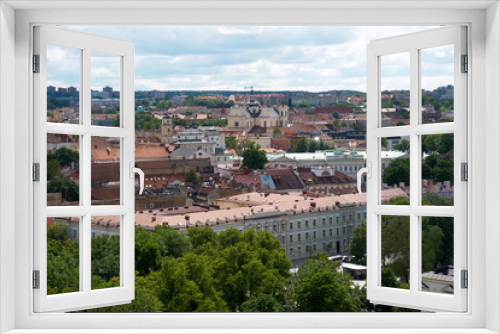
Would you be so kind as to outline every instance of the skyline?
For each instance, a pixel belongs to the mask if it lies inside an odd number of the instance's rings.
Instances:
[[[354,90],[366,92],[366,45],[372,40],[425,30],[432,27],[299,27],[295,26],[265,27],[254,26],[248,27],[225,26],[195,27],[98,27],[70,27],[77,30],[130,40],[135,44],[135,90],[168,90],[173,91],[196,90],[225,90],[244,91],[246,87],[253,86],[258,91],[277,91],[284,90],[317,92],[335,90]],[[450,59],[450,54],[440,49],[427,52],[427,66],[422,67],[425,89],[433,89],[453,83],[453,67],[443,65],[443,60]],[[63,64],[65,59],[75,62],[75,58],[67,57],[68,51],[55,46],[56,52],[48,53],[48,84],[58,87],[79,86],[77,67],[71,71]],[[93,52],[92,89],[101,89],[105,84],[117,89],[119,66],[109,66],[114,57],[97,57]],[[407,71],[408,59],[402,55],[393,55],[391,67],[384,78],[382,89],[409,89],[409,83]]]

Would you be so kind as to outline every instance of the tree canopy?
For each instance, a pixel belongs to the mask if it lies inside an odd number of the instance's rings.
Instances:
[[[260,149],[260,145],[256,145],[252,141],[244,150],[242,155],[243,157],[243,165],[251,169],[257,170],[258,169],[263,169],[265,165],[268,161],[267,156],[265,151]]]

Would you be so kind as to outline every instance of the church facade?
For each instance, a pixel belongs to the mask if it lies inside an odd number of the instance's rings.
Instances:
[[[228,122],[228,129],[232,131],[248,131],[257,126],[264,128],[271,127],[281,127],[289,125],[289,111],[287,106],[275,107],[269,107],[263,106],[250,94],[250,99],[243,106],[235,106],[229,109],[227,118]]]

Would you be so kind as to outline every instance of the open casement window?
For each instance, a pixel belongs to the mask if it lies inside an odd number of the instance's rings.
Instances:
[[[467,131],[466,122],[467,102],[466,27],[447,27],[369,42],[368,48],[367,110],[367,145],[369,170],[367,180],[367,264],[368,268],[367,291],[368,299],[373,303],[435,311],[466,311],[467,290],[461,287],[462,271],[467,270],[467,197],[467,183],[462,178],[462,163],[467,163]],[[406,156],[396,160],[400,170],[409,167],[409,180],[399,175],[401,183],[384,184],[384,173],[388,167],[382,164],[382,157],[390,153],[386,146],[399,139],[407,139],[406,144]],[[381,188],[401,188],[409,181],[409,205],[406,199],[399,203],[387,201],[381,196]],[[395,88],[405,87],[396,100],[407,101],[409,105],[401,105],[399,110],[387,110],[383,103],[392,100]],[[432,252],[441,231],[446,236],[440,240],[446,244],[445,251],[449,254],[437,254],[443,262],[439,264]],[[409,282],[403,286],[387,284],[384,267],[394,270],[399,281]],[[391,126],[394,121],[389,118],[391,112],[402,114],[409,112],[409,118],[398,120],[400,126]],[[431,96],[429,87],[442,87],[440,96]],[[445,265],[447,269],[440,272],[437,267]],[[431,171],[428,164],[433,164],[435,168]],[[391,238],[384,234],[393,233]],[[444,85],[447,74],[449,79]]]
[[[128,303],[134,298],[134,154],[135,147],[134,128],[134,45],[128,41],[53,27],[34,27],[34,61],[33,65],[34,99],[34,287],[34,312],[61,312]],[[91,113],[93,103],[116,103],[115,114],[96,117]],[[50,242],[55,238],[63,239],[70,244],[67,250],[59,249]],[[63,78],[73,82],[73,87],[56,90],[57,82]],[[99,238],[111,238],[113,247],[99,248]],[[97,192],[106,193],[105,200],[94,201]]]

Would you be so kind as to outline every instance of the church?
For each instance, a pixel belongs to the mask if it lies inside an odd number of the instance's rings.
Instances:
[[[228,111],[227,119],[228,121],[228,130],[235,131],[248,131],[256,126],[264,128],[271,127],[282,127],[288,125],[289,111],[287,106],[273,107],[262,106],[260,103],[255,97],[252,90],[248,100],[244,105],[231,107]]]

